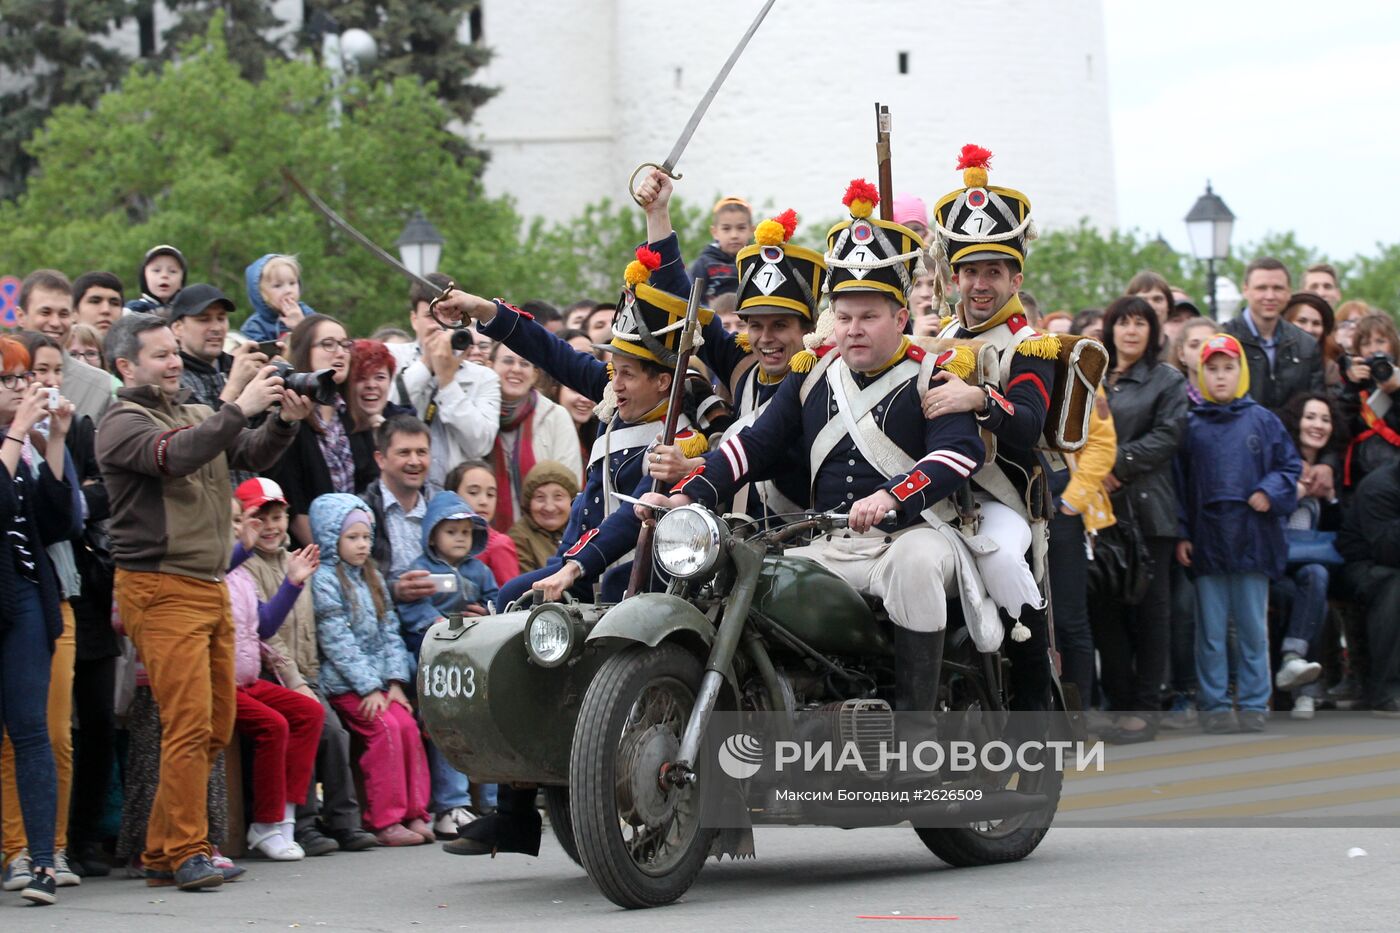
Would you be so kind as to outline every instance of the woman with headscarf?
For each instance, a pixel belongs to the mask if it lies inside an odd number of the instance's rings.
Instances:
[[[510,527],[509,536],[515,544],[521,571],[526,572],[539,569],[557,552],[564,528],[568,523],[572,501],[579,491],[578,474],[570,468],[555,461],[542,461],[534,466],[526,476],[521,489],[521,518]]]

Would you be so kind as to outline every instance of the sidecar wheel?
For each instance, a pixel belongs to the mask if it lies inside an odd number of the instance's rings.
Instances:
[[[583,700],[572,744],[569,788],[575,837],[582,865],[602,893],[617,905],[631,909],[661,906],[674,902],[687,891],[703,866],[716,830],[702,828],[702,810],[716,783],[702,771],[697,782],[665,791],[657,780],[660,764],[674,759],[702,677],[702,665],[694,655],[676,645],[664,643],[656,648],[632,646],[609,658],[598,671]]]
[[[582,865],[573,829],[569,792],[567,788],[558,786],[547,786],[543,788],[545,808],[554,836],[566,855],[577,864]]]

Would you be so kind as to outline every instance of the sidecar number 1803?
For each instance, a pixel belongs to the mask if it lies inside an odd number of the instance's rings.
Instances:
[[[475,669],[470,665],[432,664],[423,669],[422,691],[428,695],[439,698],[461,698],[470,699],[476,694]]]

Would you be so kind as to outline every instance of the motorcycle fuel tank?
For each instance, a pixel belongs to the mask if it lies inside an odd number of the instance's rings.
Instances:
[[[803,557],[779,556],[765,558],[753,607],[816,650],[831,654],[846,656],[888,655],[893,651],[890,638],[868,604],[854,588],[815,562]]]

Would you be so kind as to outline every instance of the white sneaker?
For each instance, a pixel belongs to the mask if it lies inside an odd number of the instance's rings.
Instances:
[[[294,842],[289,842],[281,833],[279,824],[264,824],[254,823],[249,826],[246,838],[249,850],[268,859],[278,861],[296,861],[305,858],[304,851]]]
[[[53,857],[56,883],[56,887],[77,886],[81,884],[81,877],[73,871],[66,855],[66,850],[56,849]]]
[[[1286,656],[1275,677],[1275,686],[1281,690],[1290,690],[1316,681],[1321,674],[1322,668],[1321,664],[1307,661],[1296,655],[1291,654]]]
[[[1314,697],[1310,695],[1299,695],[1294,697],[1293,707],[1290,713],[1290,718],[1304,720],[1311,719],[1315,716],[1316,702]]]
[[[10,860],[4,871],[2,888],[6,891],[16,891],[24,889],[33,878],[33,863],[27,848],[22,850]]]
[[[457,807],[442,813],[433,824],[433,831],[439,840],[455,839],[459,836],[461,829],[475,820],[477,816],[464,807]]]

